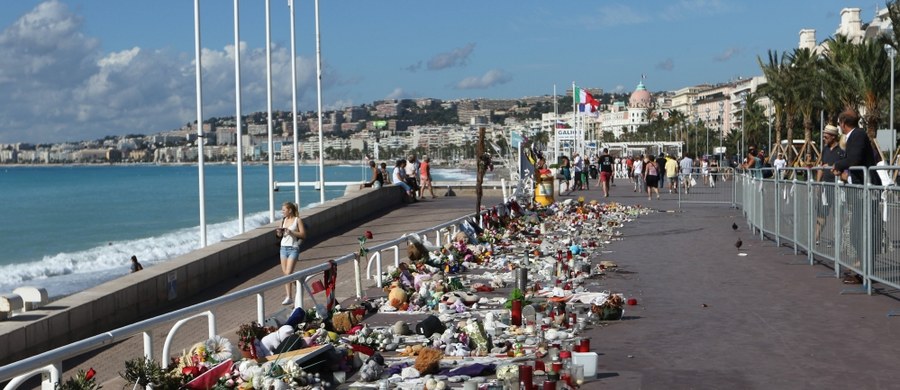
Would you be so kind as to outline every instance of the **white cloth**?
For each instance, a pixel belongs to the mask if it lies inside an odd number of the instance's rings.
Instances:
[[[573,162],[574,172],[579,172],[583,171],[584,167],[584,161],[581,155],[576,155],[574,158]]]
[[[772,165],[776,170],[779,169],[785,168],[787,163],[786,160],[780,158],[773,161]]]
[[[643,170],[643,161],[639,160],[636,160],[633,165],[633,174],[636,175],[642,174]]]
[[[268,354],[271,354],[278,349],[277,348],[287,337],[291,336],[294,332],[293,328],[289,325],[284,325],[275,332],[270,333],[262,338],[261,343],[266,350],[261,352],[268,352]]]

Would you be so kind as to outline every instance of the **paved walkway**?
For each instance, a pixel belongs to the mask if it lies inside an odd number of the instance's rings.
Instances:
[[[900,301],[885,295],[839,294],[846,288],[827,267],[805,265],[805,255],[795,256],[792,250],[750,236],[738,210],[722,205],[690,205],[678,212],[676,195],[663,193],[662,200],[647,200],[645,195],[633,193],[625,180],[619,179],[609,199],[602,199],[597,187],[571,196],[644,205],[661,211],[640,218],[622,228],[623,240],[611,243],[599,259],[613,260],[621,266],[595,286],[637,298],[639,305],[626,307],[625,319],[589,330],[593,350],[600,352],[599,377],[584,388],[629,389],[898,388],[900,373],[894,368],[900,345],[900,317],[887,318],[887,311],[900,308]],[[303,253],[304,265],[311,265],[353,250],[357,239],[366,229],[374,232],[376,243],[475,211],[473,197],[432,199],[403,207],[321,242]],[[78,369],[93,366],[104,381],[123,370],[122,356],[133,356],[140,348],[140,337],[132,338],[76,364]],[[238,323],[254,316],[255,304],[249,301],[225,308],[220,320]],[[228,291],[273,278],[280,273],[273,257],[273,267],[262,270],[260,274],[229,287]],[[183,346],[206,338],[200,323],[178,340]],[[352,294],[352,279],[340,277],[339,297]],[[274,291],[266,310],[275,311],[282,292]],[[125,383],[119,379],[104,383],[105,388],[119,388]],[[733,245],[739,237],[744,241],[742,258]],[[732,220],[741,228],[736,232],[731,230]],[[163,340],[161,331],[153,333],[156,340]],[[498,199],[486,199],[485,205],[495,204]],[[232,337],[233,329],[221,333]],[[73,372],[68,364],[66,377]]]

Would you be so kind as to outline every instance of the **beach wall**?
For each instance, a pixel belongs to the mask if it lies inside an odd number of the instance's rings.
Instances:
[[[0,366],[58,347],[182,307],[195,295],[261,262],[276,264],[278,241],[274,233],[276,222],[172,259],[163,263],[52,302],[47,306],[0,321]],[[313,242],[327,237],[351,224],[366,220],[374,215],[403,205],[403,191],[400,187],[388,186],[378,190],[348,188],[344,196],[301,211],[308,232],[307,242]]]

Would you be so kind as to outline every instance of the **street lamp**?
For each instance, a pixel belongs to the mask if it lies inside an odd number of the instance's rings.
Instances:
[[[711,109],[708,107],[706,109],[706,122],[704,128],[705,126],[706,138],[706,146],[705,155],[709,155],[709,127],[710,113]]]
[[[890,122],[891,130],[895,129],[894,128],[894,56],[896,56],[897,52],[891,45],[884,45],[884,49],[888,51],[888,55],[891,59],[891,117]]]
[[[773,107],[770,106],[767,110],[766,109],[768,116],[767,114],[768,130],[768,143],[769,147],[775,149],[772,145],[772,140],[771,136],[772,128],[772,116],[771,111],[773,111]],[[770,158],[771,156],[771,150],[770,152]]]
[[[744,115],[746,102],[744,99],[743,93],[741,96],[741,103],[740,101],[741,107],[741,144],[740,153],[743,153],[746,148],[745,141],[745,120]]]
[[[723,146],[724,130],[723,122],[724,118],[723,119],[724,109],[724,101],[720,101],[718,105],[719,105],[719,129],[720,141],[719,145],[720,149]]]

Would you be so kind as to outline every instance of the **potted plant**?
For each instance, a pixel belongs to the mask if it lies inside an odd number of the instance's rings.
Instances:
[[[256,350],[254,345],[254,341],[262,339],[268,332],[265,327],[254,321],[253,322],[242,324],[236,333],[238,337],[238,346],[245,358],[257,358]]]

